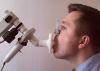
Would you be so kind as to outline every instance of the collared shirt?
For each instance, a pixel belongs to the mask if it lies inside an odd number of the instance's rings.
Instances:
[[[92,56],[82,64],[74,71],[100,71],[100,53],[98,53]]]

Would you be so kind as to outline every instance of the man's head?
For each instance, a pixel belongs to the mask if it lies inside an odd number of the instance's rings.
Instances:
[[[100,52],[100,41],[99,43],[100,37],[100,19],[99,21],[100,17],[100,11],[98,11],[98,10],[88,6],[80,4],[70,4],[68,8],[69,10],[69,14],[65,16],[63,20],[61,22],[60,29],[60,33],[55,39],[55,43],[53,47],[54,49],[54,53],[55,57],[65,59],[69,59],[77,56],[81,51],[86,50],[93,50],[94,53],[98,52],[99,50]]]

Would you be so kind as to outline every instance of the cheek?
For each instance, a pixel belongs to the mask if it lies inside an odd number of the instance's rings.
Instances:
[[[71,36],[70,36],[67,34],[60,34],[58,38],[59,44],[66,44],[71,40]]]
[[[74,46],[78,45],[78,41],[77,37],[74,36],[76,35],[71,34],[67,34],[65,35],[61,34],[60,36],[59,34],[58,41],[59,46],[58,44],[60,50],[61,49],[63,48],[64,49],[69,49],[74,48]]]
[[[68,36],[66,35],[66,36],[60,35],[58,39],[58,50],[57,50],[59,55],[61,55],[63,57],[71,56],[74,55],[78,51],[78,40],[76,38],[74,38],[74,36]],[[72,52],[74,52],[72,53]],[[73,54],[73,53],[75,53]]]
[[[67,45],[68,41],[63,37],[59,39],[58,40],[58,45],[60,49],[65,48],[69,45]]]

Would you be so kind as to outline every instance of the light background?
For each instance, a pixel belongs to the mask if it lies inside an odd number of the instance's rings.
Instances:
[[[68,4],[73,3],[80,3],[92,6],[98,9],[100,9],[100,0],[0,0],[0,18],[2,18],[5,10],[9,10],[14,12],[24,24],[27,28],[32,28],[32,27],[36,29],[36,31],[34,35],[36,35],[39,39],[43,40],[48,38],[48,34],[54,30],[56,21],[56,17],[58,17],[63,18],[67,13],[67,8]],[[28,45],[22,49],[23,54],[19,53],[7,64],[6,65],[3,71],[71,71],[72,67],[72,65],[67,61],[56,59],[51,53],[50,55],[47,48],[35,47],[30,43],[28,43]],[[17,40],[15,40],[10,44],[9,44],[5,42],[1,44],[0,45],[0,67],[1,69],[3,59],[10,50],[15,44]],[[21,34],[20,33],[17,37],[21,36]]]

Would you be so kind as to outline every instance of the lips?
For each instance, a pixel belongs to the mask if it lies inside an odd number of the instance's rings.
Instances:
[[[57,48],[57,39],[58,35],[54,33],[52,36],[52,46],[53,52],[54,54]]]

